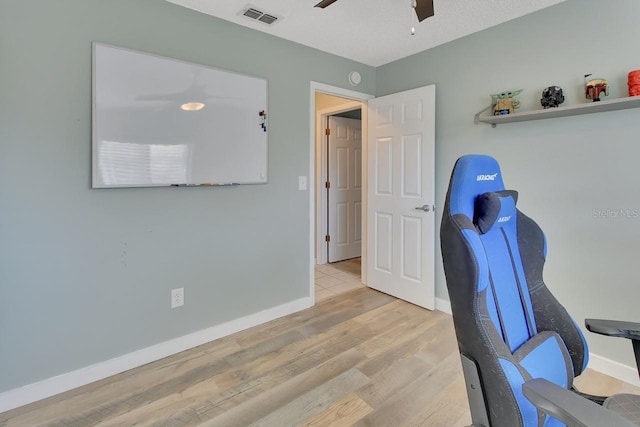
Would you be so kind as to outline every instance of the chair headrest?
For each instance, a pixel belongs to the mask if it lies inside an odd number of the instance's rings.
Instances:
[[[498,223],[504,226],[516,219],[516,204],[518,196],[517,192],[513,190],[505,190],[497,192],[488,192],[481,195],[476,198],[473,222],[481,234],[485,234],[490,231],[494,224]]]
[[[451,215],[464,214],[470,219],[474,218],[475,203],[477,196],[489,192],[497,192],[505,190],[499,165],[497,161],[492,157],[485,155],[466,155],[459,158],[454,167],[449,190],[449,210]]]

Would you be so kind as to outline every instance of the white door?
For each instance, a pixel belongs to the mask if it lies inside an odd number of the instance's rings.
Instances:
[[[362,208],[362,162],[361,120],[330,116],[328,122],[329,128],[328,143],[328,232],[329,236],[328,247],[328,262],[334,262],[361,256],[362,232],[361,228]]]
[[[434,276],[435,220],[434,211],[435,86],[431,85],[370,100],[368,104],[368,188],[367,227],[367,285],[373,288],[428,309],[435,308]]]

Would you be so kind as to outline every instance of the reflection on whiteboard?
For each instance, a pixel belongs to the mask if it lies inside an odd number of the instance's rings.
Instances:
[[[103,182],[107,186],[125,186],[133,182],[142,182],[154,185],[168,185],[187,182],[190,175],[189,147],[185,145],[138,144],[132,143],[107,141],[101,141],[99,148],[99,172]]]
[[[267,85],[266,80],[115,47],[94,43],[93,94],[93,188],[217,184],[243,184],[267,182],[267,140],[266,123]]]

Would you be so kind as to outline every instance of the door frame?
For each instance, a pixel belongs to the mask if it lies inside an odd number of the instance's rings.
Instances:
[[[312,304],[315,304],[315,280],[316,250],[318,245],[316,233],[316,213],[319,205],[318,199],[323,193],[318,189],[321,185],[321,177],[316,176],[319,170],[317,166],[323,155],[318,153],[316,141],[318,137],[322,138],[322,114],[317,114],[315,106],[315,98],[316,92],[353,100],[356,106],[348,109],[352,110],[360,106],[362,118],[361,124],[362,128],[362,183],[363,187],[362,208],[362,227],[366,232],[367,222],[367,181],[368,167],[367,163],[368,153],[368,141],[367,132],[368,122],[367,118],[368,114],[367,101],[375,97],[372,95],[313,81],[310,81],[309,112],[310,116],[309,137],[309,163],[308,168],[309,186],[309,287]],[[366,246],[366,233],[362,233],[363,237],[362,248],[362,265],[366,266],[367,259]],[[366,285],[366,268],[363,268],[361,274],[362,282]],[[324,256],[326,264],[326,250]],[[326,229],[326,220],[323,225]]]
[[[357,101],[348,101],[343,104],[316,111],[316,151],[315,174],[316,184],[315,188],[316,194],[315,200],[316,206],[316,232],[315,236],[316,242],[316,264],[320,265],[328,263],[327,252],[327,244],[324,240],[324,236],[328,234],[327,226],[328,222],[327,214],[328,210],[328,205],[326,195],[326,189],[323,184],[328,180],[326,172],[327,159],[326,144],[327,139],[323,131],[328,127],[328,121],[330,116],[358,109],[362,110],[362,103]],[[363,125],[361,118],[361,136]]]

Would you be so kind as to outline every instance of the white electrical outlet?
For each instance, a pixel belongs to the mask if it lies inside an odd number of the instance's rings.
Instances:
[[[171,308],[175,308],[180,307],[184,305],[184,288],[179,288],[171,290]]]

